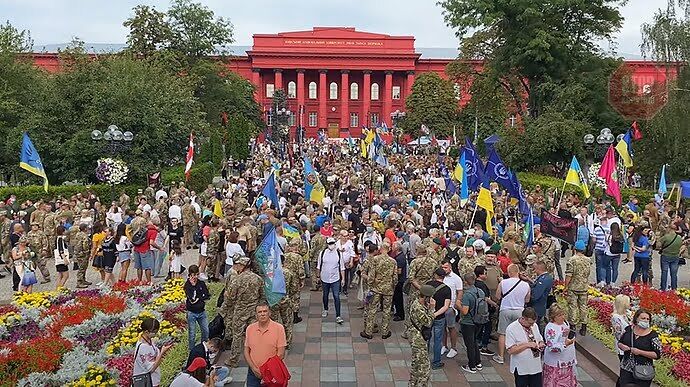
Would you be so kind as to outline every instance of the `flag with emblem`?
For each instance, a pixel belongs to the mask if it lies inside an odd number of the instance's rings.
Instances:
[[[279,303],[286,294],[286,285],[281,262],[281,249],[276,234],[275,227],[271,229],[261,242],[257,248],[255,254],[258,265],[262,272],[260,275],[264,281],[264,291],[267,301],[271,307]]]
[[[20,156],[20,167],[44,179],[44,183],[43,185],[46,193],[48,190],[48,179],[38,151],[34,146],[27,132],[24,132]]]

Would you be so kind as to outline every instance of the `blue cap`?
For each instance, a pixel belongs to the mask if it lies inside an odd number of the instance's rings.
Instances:
[[[585,241],[579,240],[575,242],[574,246],[575,250],[580,251],[585,251],[586,249]]]
[[[258,216],[257,220],[259,221],[263,220],[268,219],[268,216],[266,214],[262,214]]]

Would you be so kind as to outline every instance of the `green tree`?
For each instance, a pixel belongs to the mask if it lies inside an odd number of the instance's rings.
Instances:
[[[33,41],[31,38],[30,32],[26,30],[19,31],[16,27],[12,26],[8,20],[4,24],[0,24],[0,53],[9,54],[26,53],[31,51],[33,47]]]
[[[567,0],[528,0],[506,1],[482,0],[442,0],[437,3],[442,6],[446,24],[456,30],[456,34],[461,40],[461,59],[483,59],[481,72],[500,81],[514,101],[519,114],[524,117],[522,96],[527,95],[528,114],[536,118],[548,103],[540,93],[541,84],[551,81],[559,82],[566,78],[572,69],[591,54],[601,51],[596,46],[597,40],[610,38],[621,26],[623,19],[618,8],[625,0],[596,0],[575,2]],[[472,71],[471,75],[479,72],[469,67]]]
[[[415,136],[421,135],[420,130],[422,124],[426,125],[437,137],[445,137],[452,134],[453,126],[457,124],[458,103],[452,83],[441,78],[437,73],[425,72],[416,77],[410,96],[406,99],[406,108],[407,114],[401,125],[405,133]]]
[[[233,27],[229,20],[220,17],[216,18],[213,11],[200,3],[195,3],[190,0],[173,0],[171,7],[167,13],[169,25],[171,29],[170,48],[183,55],[192,62],[201,58],[219,53],[223,54],[227,52],[227,46],[233,42]]]
[[[156,53],[159,49],[166,47],[170,44],[172,33],[170,26],[166,20],[166,14],[156,10],[154,6],[138,5],[133,9],[134,15],[124,22],[123,26],[129,29],[129,33],[127,39],[127,44],[130,51],[134,54],[145,58],[150,57]]]
[[[283,110],[287,110],[287,95],[284,89],[275,89],[273,97],[272,112],[272,116],[271,141],[278,146],[287,142],[289,126],[288,125],[288,115],[283,114]]]
[[[649,54],[653,58],[665,63],[682,62],[687,61],[690,56],[690,2],[686,0],[667,0],[666,8],[660,8],[656,11],[652,22],[643,24],[641,29],[643,41],[641,47],[644,54]]]

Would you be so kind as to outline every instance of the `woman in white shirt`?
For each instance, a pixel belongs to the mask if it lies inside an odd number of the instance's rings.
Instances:
[[[620,294],[615,297],[614,304],[614,310],[611,317],[611,324],[615,340],[615,346],[620,361],[623,359],[624,352],[618,348],[618,343],[625,330],[630,324],[629,311],[630,313],[630,297],[624,294]]]
[[[565,311],[557,304],[553,304],[548,311],[548,317],[550,322],[546,325],[544,338],[546,346],[544,353],[543,378],[543,387],[576,387],[578,384],[575,370],[576,364],[576,355],[574,343],[574,333],[569,324],[565,321],[566,317]]]
[[[229,272],[233,265],[235,260],[240,257],[245,255],[244,251],[241,246],[238,242],[239,234],[237,231],[234,231],[229,234],[225,248],[226,255],[225,264],[225,276]]]
[[[347,230],[341,230],[339,236],[336,246],[341,255],[341,257],[345,265],[345,281],[343,287],[342,292],[347,295],[350,285],[351,281],[353,265],[353,259],[355,255],[354,244],[350,238]]]
[[[123,221],[121,209],[117,206],[116,202],[113,202],[111,207],[106,215],[106,221],[108,226],[114,230],[116,230],[119,225]]]
[[[126,234],[126,229],[127,225],[121,222],[117,227],[115,236],[117,255],[118,262],[121,264],[121,268],[118,280],[120,282],[127,282],[127,275],[131,260],[131,252],[133,247]]]
[[[164,355],[172,348],[173,343],[166,344],[159,349],[151,338],[156,335],[160,327],[159,321],[154,318],[147,317],[142,320],[140,337],[136,345],[133,368],[133,377],[148,374],[150,374],[152,385],[154,387],[160,386],[161,372],[159,367]]]
[[[516,385],[534,387],[542,387],[542,367],[541,352],[545,346],[538,327],[536,323],[537,315],[533,308],[528,307],[523,310],[520,318],[509,325],[506,329],[505,347],[510,355],[510,370],[514,376]]]

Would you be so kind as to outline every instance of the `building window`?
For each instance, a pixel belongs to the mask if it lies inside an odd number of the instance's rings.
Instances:
[[[273,98],[275,89],[275,86],[276,85],[268,83],[270,84],[266,84],[266,97],[269,98]]]
[[[308,118],[308,123],[309,127],[316,127],[317,125],[317,113],[315,112],[310,112]]]
[[[310,82],[308,88],[308,98],[311,99],[316,99],[317,97],[317,86],[316,82]]]
[[[294,81],[290,81],[288,84],[287,89],[287,97],[292,99],[296,98],[296,84]]]
[[[371,100],[379,100],[379,85],[376,83],[372,83],[371,88]]]
[[[328,97],[332,100],[334,100],[338,99],[338,86],[336,82],[332,82],[329,89],[330,91],[330,97]]]
[[[461,92],[461,88],[459,84],[455,82],[453,86],[456,100],[460,100],[462,95]]]
[[[371,126],[373,127],[377,127],[379,123],[379,114],[377,113],[371,113]]]
[[[393,86],[392,89],[392,99],[395,100],[400,100],[401,90],[400,86]]]
[[[267,126],[271,127],[272,125],[273,118],[272,111],[268,111],[266,114],[267,119],[266,120]]]
[[[296,117],[295,112],[293,112],[291,111],[289,116],[288,117],[288,126],[295,126]]]
[[[359,120],[358,113],[350,113],[350,127],[358,127],[359,125]]]
[[[350,99],[353,100],[357,100],[358,98],[358,84],[354,82],[350,84]]]

